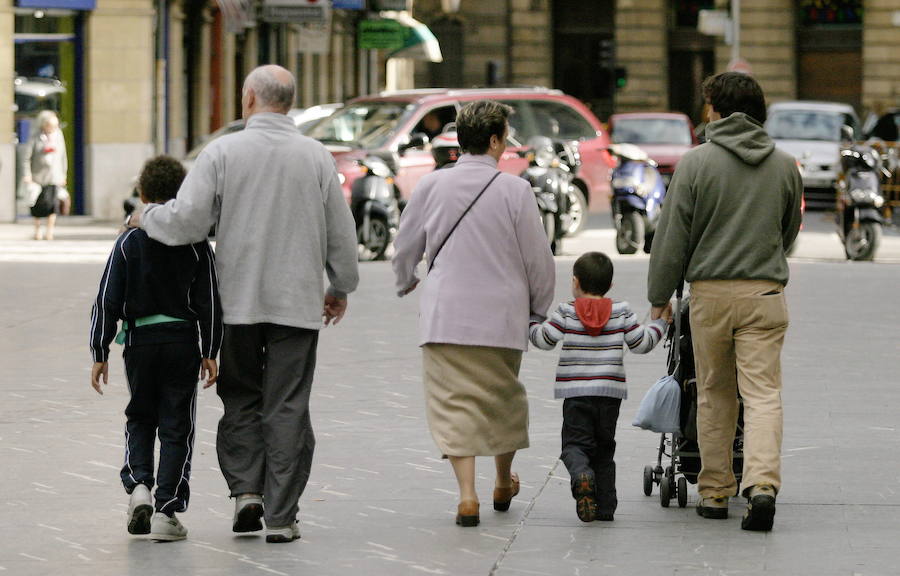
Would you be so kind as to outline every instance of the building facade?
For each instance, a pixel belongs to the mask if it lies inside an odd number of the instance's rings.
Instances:
[[[211,132],[240,115],[241,80],[256,64],[273,62],[286,66],[298,79],[297,107],[336,102],[387,88],[535,85],[556,87],[581,99],[603,120],[614,111],[681,110],[700,122],[703,107],[698,87],[705,76],[734,67],[751,72],[760,81],[771,101],[800,98],[852,102],[862,112],[900,105],[900,0],[479,0],[303,0],[302,6],[323,9],[318,13],[272,11],[266,6],[291,4],[291,0],[0,0],[0,222],[28,213],[18,185],[17,144],[27,140],[36,111],[44,106],[57,110],[64,128],[70,162],[68,185],[75,199],[75,212],[106,219],[116,219],[144,160],[157,152],[181,156]],[[399,20],[408,28],[410,14],[429,27],[438,40],[443,58],[404,55],[384,44],[383,30],[367,27],[371,20]],[[698,32],[699,10],[719,10],[740,20],[738,50],[723,37]]]

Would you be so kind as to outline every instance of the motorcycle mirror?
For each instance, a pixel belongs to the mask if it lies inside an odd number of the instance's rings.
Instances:
[[[842,144],[851,145],[854,141],[854,132],[852,127],[846,124],[841,126],[840,132],[840,136]]]

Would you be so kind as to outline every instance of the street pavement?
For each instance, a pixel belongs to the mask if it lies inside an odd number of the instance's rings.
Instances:
[[[199,392],[190,511],[180,516],[190,532],[187,541],[161,545],[126,534],[126,497],[117,479],[123,456],[123,409],[128,399],[119,352],[115,347],[106,395],[98,396],[89,386],[88,319],[103,265],[115,235],[114,226],[73,219],[59,227],[56,242],[31,242],[28,223],[0,226],[0,575],[41,575],[416,575],[805,575],[886,576],[900,574],[900,311],[900,236],[889,230],[876,263],[844,262],[838,240],[821,213],[811,213],[791,265],[792,277],[787,290],[791,322],[783,355],[785,416],[783,491],[779,494],[775,530],[767,534],[740,531],[741,502],[732,501],[729,520],[705,520],[695,515],[696,490],[692,485],[687,509],[660,507],[657,488],[649,498],[641,490],[641,468],[655,460],[659,436],[630,426],[642,393],[665,371],[665,350],[626,357],[630,394],[619,419],[617,453],[619,506],[615,522],[584,524],[577,519],[565,469],[558,461],[561,402],[551,398],[557,352],[528,351],[520,375],[529,392],[531,447],[519,453],[514,464],[523,488],[506,514],[491,510],[492,462],[478,459],[478,489],[483,503],[479,528],[455,527],[456,483],[429,436],[424,414],[417,335],[417,296],[395,298],[389,262],[361,264],[361,285],[342,324],[322,330],[311,410],[318,443],[311,480],[300,504],[301,541],[273,546],[258,536],[235,536],[230,530],[232,507],[215,456],[215,428],[223,409],[213,389]],[[557,263],[557,300],[567,299],[573,257],[584,250],[602,250],[613,256],[617,272],[611,297],[629,300],[642,317],[649,308],[645,298],[646,256],[615,256],[609,226],[600,220],[579,238],[567,240]]]

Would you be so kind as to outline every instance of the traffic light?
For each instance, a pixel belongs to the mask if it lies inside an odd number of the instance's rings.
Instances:
[[[598,62],[600,69],[611,69],[615,67],[615,41],[611,38],[605,38],[599,41]]]
[[[622,89],[626,86],[627,82],[627,72],[626,68],[622,67],[615,67],[614,72],[615,85],[617,89]]]

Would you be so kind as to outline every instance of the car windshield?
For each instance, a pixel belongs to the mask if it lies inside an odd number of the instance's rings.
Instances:
[[[691,145],[692,137],[689,125],[685,120],[676,118],[625,118],[616,120],[613,126],[612,139],[614,143],[648,144]]]
[[[804,110],[784,110],[771,112],[765,128],[772,139],[827,141],[832,142],[840,140],[840,130],[842,125],[846,123],[856,128],[848,116],[840,113]]]
[[[412,105],[402,102],[382,102],[361,102],[349,105],[317,124],[308,131],[307,135],[326,144],[338,144],[370,149],[375,149],[384,147],[412,108]]]

